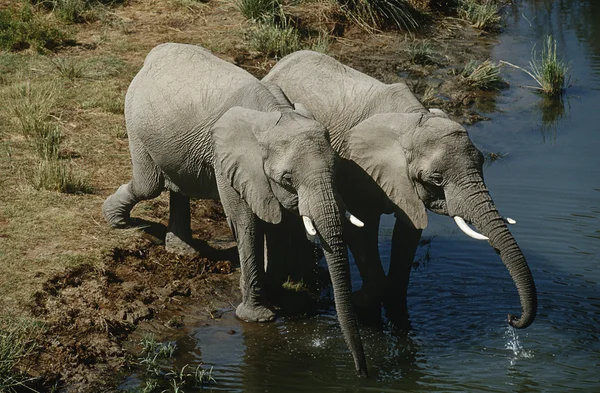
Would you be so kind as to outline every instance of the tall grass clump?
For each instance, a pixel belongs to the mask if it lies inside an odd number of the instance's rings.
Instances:
[[[545,40],[539,56],[534,47],[532,50],[532,58],[529,62],[529,70],[505,61],[503,63],[523,71],[533,78],[537,85],[532,88],[539,90],[549,96],[558,96],[562,94],[568,86],[570,82],[570,66],[562,60],[558,58],[556,40],[549,34]]]
[[[20,8],[9,7],[5,9],[0,10],[0,49],[11,51],[19,51],[32,48],[38,51],[50,50],[54,50],[71,42],[70,35],[63,27],[53,19],[51,15],[44,15],[37,11],[29,4],[23,3]]]
[[[58,85],[54,82],[37,84],[30,81],[18,83],[3,103],[17,128],[30,143],[39,160],[31,178],[32,186],[37,189],[43,189],[68,193],[89,193],[93,191],[86,178],[72,169],[71,163],[61,159],[60,150],[63,137],[60,126],[51,115],[58,98]]]
[[[417,29],[419,25],[416,18],[417,12],[408,0],[337,0],[341,7],[342,12],[347,18],[355,23],[365,30],[371,32],[381,28],[390,26],[408,30],[413,30]]]
[[[298,32],[294,27],[288,26],[281,26],[265,23],[258,23],[249,33],[250,44],[253,49],[268,56],[273,56],[282,57],[300,49],[301,45],[301,39]]]
[[[279,0],[237,0],[237,6],[241,13],[247,18],[254,21],[273,21],[274,18],[281,13],[281,4]]]
[[[9,392],[26,391],[28,383],[33,382],[32,378],[17,370],[17,367],[21,361],[35,350],[34,332],[37,327],[33,322],[27,321],[17,320],[11,317],[2,317],[0,320],[0,392]]]
[[[493,63],[489,59],[479,64],[477,61],[470,61],[466,64],[461,73],[462,82],[467,86],[474,89],[491,90],[499,90],[507,85],[500,75],[499,66]]]
[[[499,7],[495,0],[461,0],[458,5],[458,12],[461,17],[467,20],[476,28],[483,30],[492,30],[497,29],[501,19],[499,12]]]
[[[409,45],[408,50],[409,59],[412,63],[422,65],[426,65],[435,64],[436,53],[434,49],[432,44],[427,40],[423,40],[421,41],[414,41]]]

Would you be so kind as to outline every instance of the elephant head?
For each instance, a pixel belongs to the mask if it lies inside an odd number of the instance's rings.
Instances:
[[[451,216],[467,234],[487,240],[500,256],[515,282],[520,298],[522,313],[519,318],[509,314],[508,321],[515,328],[525,328],[533,322],[537,309],[536,289],[530,270],[522,253],[494,204],[483,179],[483,155],[472,143],[463,127],[438,111],[430,113],[387,113],[374,115],[349,131],[349,138],[340,155],[355,162],[376,181],[394,204],[405,214],[404,219],[418,229],[424,229],[427,224],[426,208],[438,214]],[[483,235],[479,234],[468,227],[465,221],[474,225]]]
[[[329,268],[340,325],[347,343],[352,352],[357,370],[361,374],[366,375],[366,365],[357,322],[352,309],[350,297],[351,293],[350,274],[347,251],[343,238],[343,208],[335,186],[335,175],[337,155],[330,145],[326,130],[315,120],[304,116],[291,109],[286,111],[264,112],[239,107],[235,107],[228,110],[215,124],[212,129],[215,170],[226,179],[259,218],[266,222],[276,224],[282,220],[282,207],[297,213],[302,217],[307,232],[311,235],[319,234]],[[354,221],[354,217],[346,215]]]

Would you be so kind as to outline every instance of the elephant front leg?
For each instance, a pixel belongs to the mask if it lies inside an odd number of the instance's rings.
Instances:
[[[240,287],[242,294],[242,302],[236,309],[236,316],[247,322],[267,322],[275,319],[275,313],[265,306],[264,295],[265,275],[264,260],[264,224],[254,214],[248,205],[228,183],[217,175],[217,182],[222,204],[230,227],[237,244],[241,270]]]
[[[363,282],[362,288],[353,294],[353,301],[358,308],[364,310],[376,310],[379,316],[380,310],[381,302],[385,293],[386,283],[386,276],[381,263],[378,244],[378,232],[380,219],[380,215],[360,215],[365,225],[362,229],[349,224],[345,227],[347,242],[354,258]]]
[[[396,219],[392,237],[392,243],[389,269],[387,279],[387,289],[384,301],[384,306],[387,312],[387,317],[398,327],[406,326],[408,314],[406,301],[408,284],[416,252],[421,236],[422,231],[408,225],[399,219]]]
[[[172,252],[180,254],[193,254],[196,252],[195,248],[191,245],[192,241],[190,199],[186,196],[178,192],[170,191],[170,207],[169,222],[165,242],[165,248],[168,252]]]

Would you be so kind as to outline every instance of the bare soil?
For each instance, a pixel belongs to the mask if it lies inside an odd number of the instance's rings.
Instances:
[[[114,391],[123,373],[135,366],[133,354],[125,349],[132,333],[149,320],[169,334],[185,326],[218,317],[220,309],[233,307],[239,300],[237,254],[221,208],[217,202],[197,201],[193,203],[193,228],[199,253],[191,258],[165,253],[163,244],[169,205],[164,196],[141,204],[132,212],[142,230],[110,230],[99,213],[102,201],[131,176],[127,140],[118,134],[123,131],[123,114],[81,105],[82,100],[104,85],[121,98],[150,48],[162,42],[182,42],[202,45],[260,78],[275,64],[276,60],[251,51],[244,37],[249,25],[231,0],[214,0],[192,6],[182,1],[132,0],[125,5],[111,9],[104,19],[77,27],[76,46],[62,50],[59,56],[113,58],[121,62],[105,81],[65,82],[65,90],[76,92],[64,98],[57,114],[65,129],[66,147],[75,166],[89,172],[95,194],[69,196],[34,190],[23,185],[24,174],[33,166],[23,139],[8,132],[0,135],[10,148],[10,161],[0,161],[2,172],[8,174],[2,181],[0,220],[0,273],[5,279],[0,286],[5,295],[0,300],[0,313],[10,312],[35,318],[44,322],[44,334],[34,355],[22,364],[22,369],[41,378],[37,390],[48,391],[54,386],[65,392],[91,392]],[[484,119],[480,111],[493,106],[494,93],[467,90],[461,84],[458,72],[468,60],[486,60],[495,37],[473,29],[465,21],[434,14],[427,29],[416,36],[398,31],[372,34],[330,18],[319,18],[317,12],[289,8],[304,23],[317,24],[339,34],[328,51],[346,64],[388,83],[405,81],[420,98],[428,91],[427,106],[442,108],[460,122],[468,124]],[[426,66],[410,62],[409,47],[415,40],[428,40],[435,49],[435,62]]]

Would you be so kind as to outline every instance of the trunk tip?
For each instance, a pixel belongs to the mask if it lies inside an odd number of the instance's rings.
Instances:
[[[533,323],[533,318],[526,319],[522,318],[519,318],[511,314],[508,314],[508,321],[509,325],[513,327],[518,329],[522,329],[526,328],[531,325],[532,321]]]

